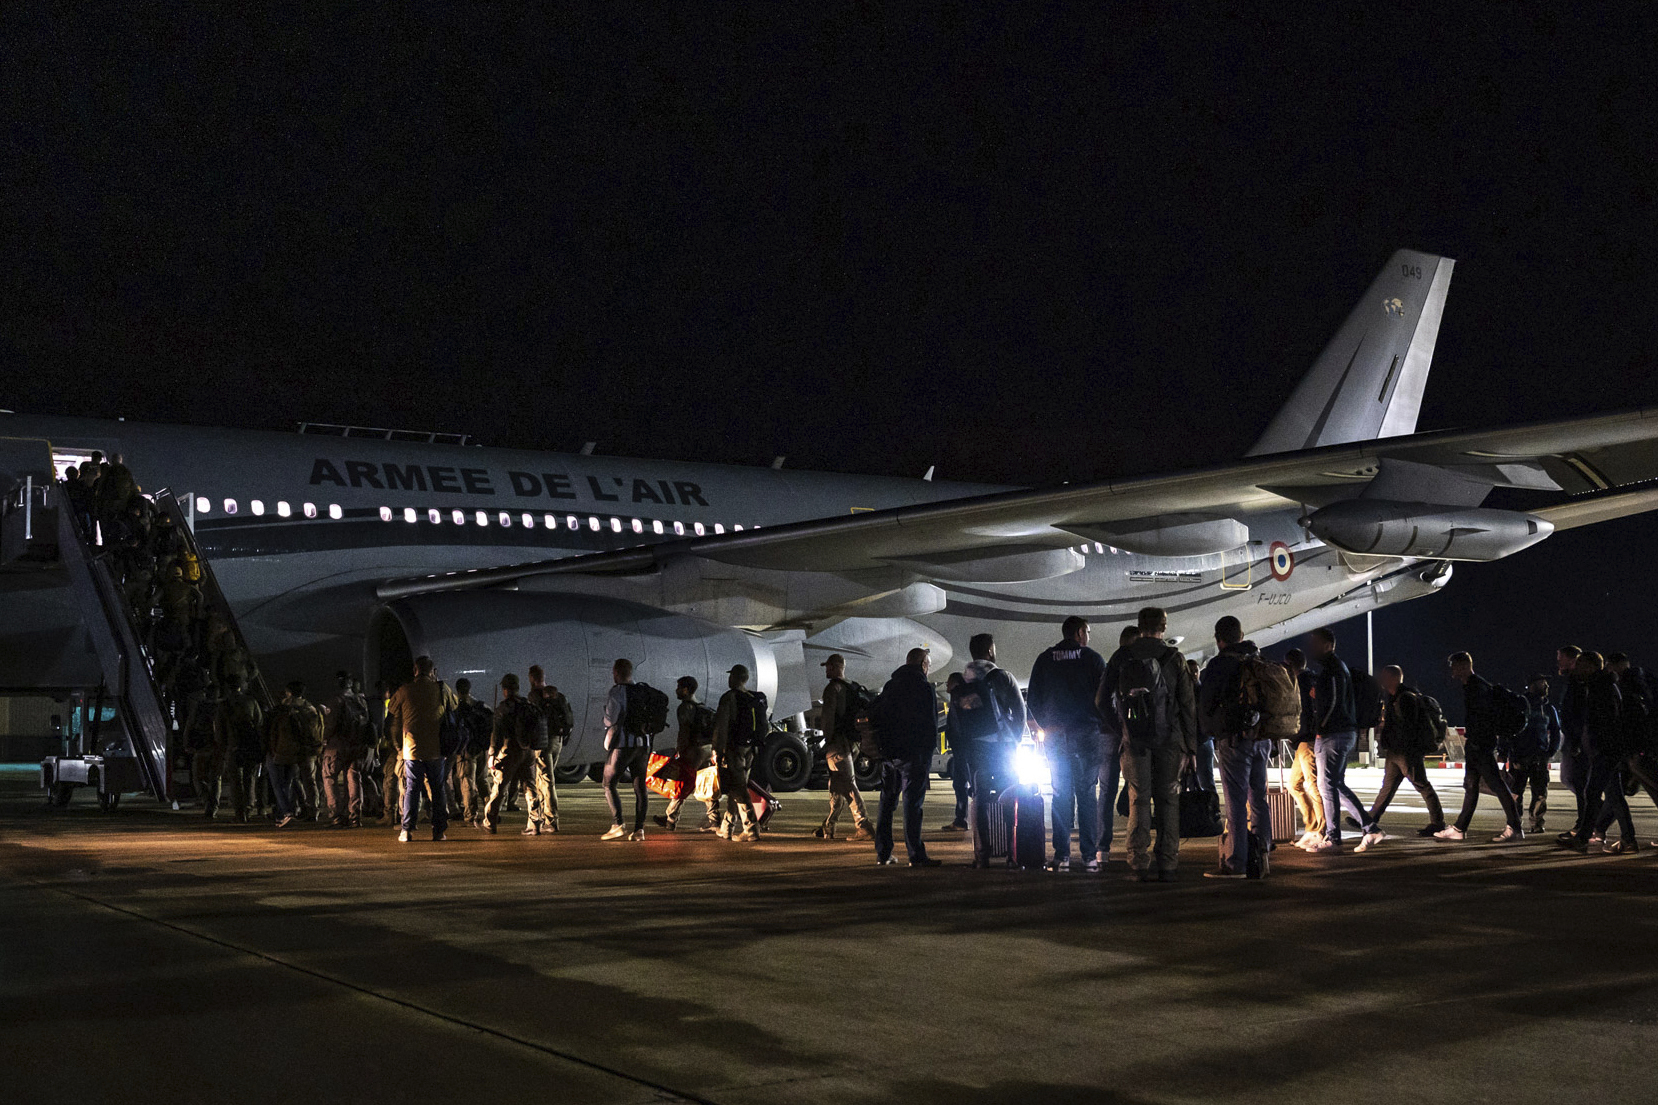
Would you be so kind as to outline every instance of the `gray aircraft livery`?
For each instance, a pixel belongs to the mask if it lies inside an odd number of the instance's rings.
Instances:
[[[1418,433],[1415,428],[1454,262],[1404,250],[1393,256],[1249,454],[1237,463],[1167,475],[1030,489],[521,451],[348,436],[241,431],[0,414],[0,436],[48,443],[59,472],[97,450],[121,453],[144,490],[170,489],[189,510],[194,533],[268,678],[326,685],[335,669],[364,670],[368,681],[406,679],[416,655],[430,654],[446,679],[466,675],[481,688],[537,662],[570,697],[578,725],[563,762],[600,760],[600,715],[616,657],[633,658],[640,679],[669,687],[683,673],[719,689],[731,664],[747,664],[781,716],[807,710],[818,662],[832,650],[848,657],[850,677],[878,685],[913,645],[930,646],[938,673],[974,632],[991,630],[1015,675],[1057,638],[1063,617],[1080,613],[1111,635],[1148,603],[1168,608],[1173,636],[1194,656],[1212,649],[1213,621],[1232,613],[1259,644],[1444,587],[1456,561],[1502,559],[1565,529],[1658,508],[1658,489],[1630,487],[1658,477],[1658,409],[1509,428]],[[0,572],[0,689],[96,687],[101,675],[66,581]],[[1538,505],[1511,510],[1482,506],[1496,487],[1530,493]]]

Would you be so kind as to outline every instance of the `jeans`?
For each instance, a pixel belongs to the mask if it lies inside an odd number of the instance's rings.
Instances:
[[[411,834],[415,831],[422,796],[426,796],[434,839],[443,834],[447,827],[447,805],[444,787],[444,757],[423,760],[401,760],[404,784],[402,802],[402,830]]]
[[[631,768],[635,805],[634,831],[643,830],[648,804],[647,773],[650,750],[648,746],[617,747],[609,751],[602,777],[605,798],[613,819],[613,826],[620,827],[624,824],[622,805],[619,790],[619,780],[623,772]],[[533,824],[539,803],[533,792],[530,802],[530,816]],[[542,756],[544,764],[544,754],[536,753],[531,756]]]
[[[1155,865],[1160,871],[1171,873],[1177,869],[1180,843],[1180,817],[1179,778],[1183,751],[1176,745],[1143,750],[1133,749],[1125,743],[1121,756],[1121,768],[1129,793],[1128,862],[1135,871],[1149,871],[1152,864],[1151,840],[1154,824],[1156,829]]]
[[[922,836],[922,821],[924,797],[929,785],[931,751],[927,750],[912,758],[887,760],[882,763],[881,793],[875,833],[877,860],[883,862],[892,855],[894,849],[893,822],[895,811],[902,797],[905,845],[909,861],[914,863],[927,858]]]
[[[1224,739],[1215,744],[1224,796],[1226,826],[1219,843],[1219,865],[1221,870],[1230,873],[1243,873],[1247,868],[1250,837],[1254,837],[1263,857],[1271,850],[1271,819],[1267,795],[1267,769],[1272,742],[1264,740]]]
[[[1493,750],[1470,747],[1465,747],[1464,801],[1454,827],[1466,833],[1477,806],[1482,782],[1495,794],[1502,806],[1508,825],[1517,831],[1522,829],[1518,807],[1505,779],[1498,767]]]
[[[1051,817],[1053,854],[1056,860],[1070,859],[1073,810],[1079,841],[1079,850],[1085,860],[1095,859],[1098,849],[1099,816],[1095,788],[1100,772],[1098,734],[1069,734],[1061,732],[1055,735],[1055,742],[1049,757],[1052,776],[1053,802]]]
[[[970,753],[965,749],[952,748],[952,754],[950,762],[952,787],[955,799],[953,825],[966,825],[973,770]]]
[[[1532,798],[1528,812],[1532,831],[1541,831],[1547,809],[1547,795],[1549,783],[1549,763],[1546,755],[1512,762],[1506,776],[1518,804],[1529,784]]]
[[[1199,742],[1196,753],[1195,767],[1199,785],[1205,790],[1213,792],[1215,788],[1216,742],[1212,737]]]
[[[1576,829],[1576,834],[1580,840],[1587,839],[1589,829],[1597,823],[1603,811],[1609,809],[1612,815],[1619,823],[1624,841],[1633,843],[1636,838],[1632,819],[1624,793],[1623,757],[1597,754],[1592,757],[1586,785],[1584,808]]]
[[[1317,783],[1325,820],[1325,839],[1337,845],[1342,843],[1341,813],[1343,804],[1367,834],[1374,828],[1368,812],[1345,783],[1345,773],[1348,757],[1357,741],[1357,731],[1345,730],[1317,737],[1314,748],[1317,767]]]
[[[1107,859],[1114,839],[1114,826],[1116,811],[1116,800],[1120,785],[1121,773],[1121,738],[1119,734],[1107,732],[1101,734],[1102,759],[1098,770],[1099,798],[1097,803],[1098,819],[1096,833],[1099,858],[1103,861]]]
[[[1379,829],[1382,816],[1403,781],[1409,781],[1427,806],[1431,827],[1437,830],[1444,827],[1444,814],[1439,798],[1426,777],[1423,756],[1418,753],[1408,753],[1388,750],[1384,752],[1385,758],[1384,780],[1370,811],[1370,822]]]
[[[277,764],[272,757],[267,763],[267,773],[271,786],[274,803],[279,819],[295,816],[295,802],[293,793],[299,766],[292,764]]]

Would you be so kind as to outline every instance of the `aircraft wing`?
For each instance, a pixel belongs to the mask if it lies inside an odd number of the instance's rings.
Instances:
[[[1220,524],[1263,511],[1349,499],[1376,477],[1385,460],[1439,469],[1477,484],[1585,494],[1658,478],[1658,408],[1501,429],[1421,433],[1256,457],[1221,466],[1172,474],[1029,489],[811,520],[723,535],[676,539],[619,550],[503,567],[387,581],[377,589],[383,599],[424,592],[498,585],[540,575],[642,572],[679,556],[694,556],[742,566],[798,571],[841,572],[898,564],[949,577],[949,565],[1000,557],[1041,556],[1088,540],[1128,545],[1110,536],[1184,525]],[[1555,508],[1567,527],[1658,508],[1658,493],[1638,492],[1611,506],[1595,506],[1599,499]]]

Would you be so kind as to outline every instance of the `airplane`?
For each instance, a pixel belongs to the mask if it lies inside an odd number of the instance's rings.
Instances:
[[[271,677],[325,687],[339,668],[394,685],[410,677],[414,656],[431,655],[446,678],[468,677],[481,690],[537,662],[572,701],[577,727],[562,756],[567,769],[602,760],[600,718],[615,658],[632,658],[638,679],[668,688],[685,673],[717,695],[732,664],[746,664],[780,717],[807,712],[822,657],[843,653],[850,678],[879,686],[912,646],[928,646],[940,675],[974,632],[994,632],[1002,660],[1020,680],[1069,614],[1114,633],[1147,604],[1168,609],[1171,637],[1193,658],[1211,655],[1214,620],[1231,613],[1263,647],[1326,623],[1442,590],[1457,561],[1491,561],[1520,552],[1558,531],[1658,509],[1658,488],[1635,486],[1658,477],[1658,409],[1495,429],[1416,432],[1454,261],[1405,249],[1393,255],[1250,452],[1237,462],[1171,474],[1028,488],[484,448],[432,435],[244,431],[15,414],[0,415],[0,437],[48,441],[58,474],[96,450],[122,453],[142,487],[175,492],[261,666]],[[97,686],[101,676],[65,582],[0,573],[0,689],[62,689]],[[1539,497],[1528,510],[1484,506],[1497,487]]]

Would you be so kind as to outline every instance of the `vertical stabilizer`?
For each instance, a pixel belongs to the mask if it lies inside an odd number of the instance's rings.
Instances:
[[[1403,250],[1395,253],[1248,455],[1290,452],[1321,446],[1414,433],[1454,261],[1434,255]]]

